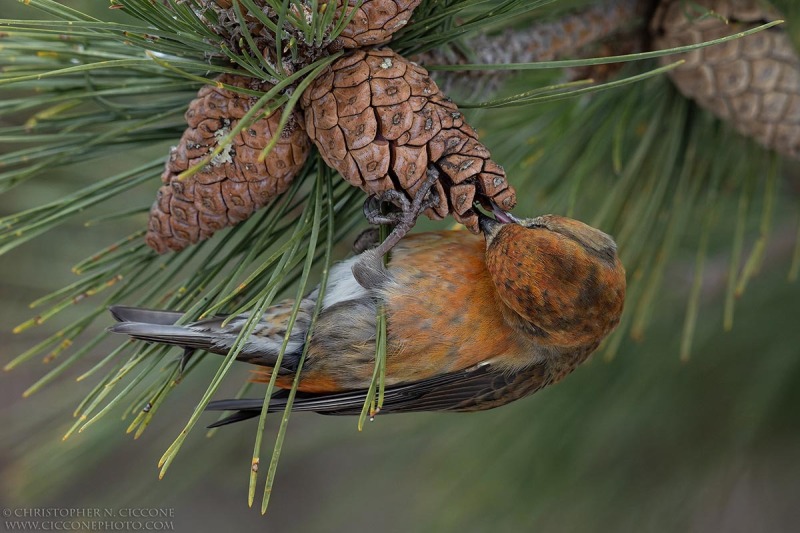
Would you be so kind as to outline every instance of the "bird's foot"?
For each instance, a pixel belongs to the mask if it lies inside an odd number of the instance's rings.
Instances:
[[[392,231],[382,243],[378,246],[379,256],[383,256],[389,251],[412,229],[421,213],[429,208],[438,206],[441,200],[438,195],[432,188],[439,178],[439,171],[432,165],[428,167],[426,179],[416,193],[415,198],[411,202],[404,193],[394,190],[387,190],[378,195],[371,196],[365,204],[364,211],[368,221],[373,224],[389,224],[393,226]],[[398,211],[387,213],[382,213],[380,208],[383,203],[389,203],[397,207]]]
[[[394,190],[385,191],[379,195],[373,195],[365,202],[364,211],[367,220],[373,224],[392,224],[393,228],[390,234],[376,247],[365,251],[353,266],[353,272],[356,279],[361,285],[368,289],[377,287],[388,278],[383,263],[383,256],[391,250],[414,226],[419,215],[425,210],[431,207],[436,207],[441,200],[438,195],[433,191],[433,187],[439,178],[439,172],[435,167],[429,166],[425,180],[416,193],[413,201],[409,201],[404,193]],[[383,213],[380,206],[384,203],[390,203],[399,208],[398,212]]]
[[[363,212],[368,222],[373,225],[388,225],[395,226],[401,222],[405,214],[412,210],[412,203],[408,198],[405,193],[392,189],[376,194],[370,195],[364,203]],[[387,211],[383,209],[387,204],[393,206],[398,209]]]

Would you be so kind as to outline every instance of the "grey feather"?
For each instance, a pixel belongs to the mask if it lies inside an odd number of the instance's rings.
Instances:
[[[392,278],[383,263],[383,257],[379,255],[378,249],[373,248],[361,254],[356,262],[352,265],[352,274],[356,281],[363,287],[369,290],[374,290],[383,288]]]
[[[126,306],[119,305],[109,306],[109,311],[116,320],[120,322],[138,322],[148,324],[173,325],[184,315],[181,312],[157,310]]]
[[[110,310],[115,318],[123,321],[111,326],[108,330],[113,333],[125,334],[137,339],[149,342],[173,345],[192,350],[198,349],[222,355],[227,355],[248,319],[248,315],[235,316],[227,325],[223,326],[224,317],[215,317],[184,325],[177,326],[172,324],[183,315],[179,313],[128,307],[115,307]],[[263,319],[258,323],[237,357],[238,360],[264,366],[274,366],[285,334],[285,325],[270,323],[269,309]],[[288,343],[281,365],[281,371],[291,371],[295,369],[303,344],[303,340],[309,319],[308,308],[313,307],[313,302],[304,301]],[[133,318],[149,320],[153,322],[140,322],[124,321]],[[281,309],[277,306],[271,309]]]
[[[214,345],[214,340],[210,335],[201,333],[182,326],[164,325],[153,323],[127,322],[121,322],[110,327],[108,331],[115,333],[125,334],[137,339],[149,342],[167,344],[188,348],[200,349],[210,351]]]

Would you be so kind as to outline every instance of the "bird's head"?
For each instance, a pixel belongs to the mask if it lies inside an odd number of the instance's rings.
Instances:
[[[501,301],[522,319],[523,328],[540,343],[558,347],[577,347],[599,342],[618,324],[623,307],[626,289],[625,270],[617,255],[616,244],[610,236],[582,222],[555,215],[548,215],[527,219],[519,219],[495,208],[496,219],[481,215],[480,226],[486,238],[486,263]]]

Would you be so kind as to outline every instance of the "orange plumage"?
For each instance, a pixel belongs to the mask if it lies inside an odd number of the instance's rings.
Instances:
[[[295,409],[348,415],[359,412],[374,370],[376,318],[379,303],[385,307],[388,329],[384,412],[435,410],[477,411],[508,403],[561,379],[585,359],[618,323],[625,296],[625,274],[611,237],[578,221],[550,215],[531,219],[514,220],[506,215],[507,224],[482,216],[483,237],[458,230],[409,235],[393,248],[389,265],[385,268],[373,249],[334,266],[302,371]],[[237,317],[223,329],[219,318],[176,327],[155,312],[115,307],[114,314],[121,322],[111,330],[147,340],[226,354],[245,319]],[[238,358],[262,366],[261,379],[271,376],[278,350],[286,331],[286,311],[293,302],[285,302],[268,310]],[[304,300],[276,381],[279,387],[290,388],[303,346],[302,342],[319,292],[314,290]],[[259,413],[262,399],[214,402],[213,408],[241,410],[236,420]],[[281,395],[270,408],[281,408]]]

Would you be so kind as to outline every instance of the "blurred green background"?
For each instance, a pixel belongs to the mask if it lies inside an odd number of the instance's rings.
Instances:
[[[172,395],[147,432],[136,442],[123,432],[128,423],[111,416],[62,443],[61,437],[72,424],[71,413],[95,382],[75,383],[73,378],[107,353],[101,346],[85,363],[28,399],[20,394],[45,371],[33,362],[0,376],[0,507],[9,507],[173,508],[175,531],[389,531],[794,531],[800,519],[800,284],[785,280],[796,232],[797,187],[790,171],[781,186],[781,200],[763,268],[739,302],[733,332],[722,332],[722,302],[728,255],[709,256],[697,334],[691,360],[681,364],[678,354],[686,300],[694,266],[695,247],[687,246],[669,267],[652,324],[644,340],[626,342],[611,362],[597,356],[559,385],[498,410],[471,414],[424,414],[380,416],[359,434],[355,419],[296,414],[292,418],[267,517],[245,505],[255,423],[225,427],[210,439],[195,430],[163,481],[157,479],[156,462],[190,414],[218,360],[210,359]],[[27,303],[76,279],[69,267],[96,250],[146,224],[144,216],[84,231],[83,222],[98,214],[150,203],[154,186],[140,188],[17,249],[0,259],[0,343],[3,362],[26,349],[67,319],[14,336],[9,330],[33,314]],[[55,198],[83,184],[142,161],[146,154],[133,152],[124,156],[56,170],[0,197],[0,216]],[[219,397],[236,390],[248,371],[242,367],[227,378]],[[15,2],[0,0],[4,17],[32,16]],[[81,10],[106,10],[104,1],[70,2]],[[522,204],[518,212],[533,212],[533,206]]]

